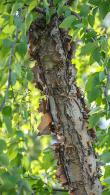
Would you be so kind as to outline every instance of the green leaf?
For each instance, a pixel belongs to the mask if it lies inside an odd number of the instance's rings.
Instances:
[[[5,166],[7,167],[9,165],[9,161],[7,155],[5,154],[0,154],[0,166],[6,167]]]
[[[27,79],[28,81],[32,81],[34,78],[33,72],[32,71],[28,71],[27,75]]]
[[[55,7],[56,6],[62,1],[60,0],[54,0]]]
[[[11,84],[14,85],[16,84],[17,77],[16,73],[12,71],[11,76]]]
[[[87,91],[91,91],[92,88],[98,84],[99,84],[99,73],[95,73],[91,75],[88,77],[88,80],[86,84],[86,89]]]
[[[7,172],[4,173],[0,174],[0,179],[2,183],[2,185],[0,185],[0,192],[9,192],[9,190],[14,189],[18,179],[17,180],[16,173],[13,175],[11,175]]]
[[[14,150],[10,150],[8,153],[10,161],[15,160],[17,158],[18,152],[19,151]]]
[[[81,51],[80,55],[88,55],[92,54],[92,53],[95,49],[96,48],[96,44],[94,43],[89,42],[85,44],[81,49]]]
[[[46,150],[46,148],[43,153],[45,154],[44,157],[43,161],[42,166],[45,170],[48,170],[50,168],[51,164],[54,160],[53,152],[49,149],[50,150]],[[46,163],[47,162],[49,163]]]
[[[28,157],[26,156],[25,155],[22,159],[22,166],[28,170],[30,166],[30,162]]]
[[[109,184],[110,184],[110,177],[109,177],[105,179],[104,178],[103,182]]]
[[[26,31],[27,31],[32,23],[33,19],[34,19],[32,13],[30,13],[26,15],[25,20],[25,25]]]
[[[5,140],[1,139],[0,140],[0,152],[1,152],[6,149],[7,146]]]
[[[60,29],[61,28],[67,29],[71,27],[73,22],[74,22],[74,17],[75,16],[71,15],[67,17],[66,17],[60,25]]]
[[[14,23],[16,27],[20,29],[21,27],[22,29],[23,23],[22,18],[20,16],[16,16],[15,14],[14,19]]]
[[[20,62],[19,64],[15,64],[15,72],[17,77],[20,78],[21,78],[22,74],[21,76],[22,72],[22,68]]]
[[[110,95],[109,95],[106,97],[109,102],[110,102]]]
[[[100,157],[102,161],[103,159],[103,162],[108,163],[110,162],[110,152],[107,152],[103,153]]]
[[[9,48],[11,48],[13,44],[13,42],[9,39],[4,39],[3,42],[4,47]]]
[[[88,77],[88,82],[87,80],[86,86],[87,96],[90,103],[94,101],[99,98],[101,98],[102,92],[101,91],[99,77],[99,72],[97,72],[93,74]]]
[[[98,46],[97,48],[95,48],[92,54],[93,57],[96,62],[100,63],[101,58],[100,49]]]
[[[26,192],[31,193],[32,193],[31,187],[28,181],[24,180],[21,180],[21,187],[23,190],[24,188]]]
[[[104,190],[102,193],[102,195],[110,195],[110,190]]]
[[[88,17],[88,21],[91,26],[93,27],[95,20],[94,16],[93,15],[89,15]]]
[[[9,34],[13,34],[14,30],[15,32],[15,27],[16,26],[12,25],[7,24],[4,28],[3,31],[4,33]]]
[[[7,116],[11,116],[12,114],[12,108],[9,106],[5,106],[2,111],[3,115]]]
[[[74,27],[79,28],[79,29],[83,27],[83,24],[81,23],[77,23],[79,24],[74,24]]]
[[[59,2],[57,12],[58,16],[60,16],[65,12],[68,7],[66,6],[65,5],[66,0],[63,0]]]
[[[33,0],[35,1],[32,1],[29,5],[28,11],[30,12],[35,8],[36,8],[38,3],[37,0]]]
[[[89,3],[95,5],[99,6],[101,2],[100,0],[89,0]]]
[[[65,17],[67,17],[71,15],[71,10],[67,7],[65,5]]]
[[[83,34],[82,40],[83,38],[86,43],[87,45],[90,41],[91,44],[91,40],[93,42],[96,38],[97,37],[97,33],[92,29],[92,30],[87,31],[89,32],[85,32],[83,29],[84,36]],[[95,49],[95,45],[94,43],[94,47]]]
[[[92,15],[95,16],[96,15],[98,11],[98,7],[96,7],[92,9]]]
[[[0,128],[2,127],[2,123],[3,125],[1,118],[0,120]]]
[[[106,78],[106,76],[104,72],[100,72],[99,75],[99,80],[102,81]]]
[[[104,1],[106,2],[101,2],[100,6],[99,7],[100,18],[103,19],[110,10],[110,5],[108,1]]]
[[[100,115],[96,114],[94,114],[90,116],[89,119],[89,124],[90,128],[94,128],[98,123],[100,119]]]
[[[12,114],[12,108],[9,106],[5,106],[2,111],[3,117],[3,121],[5,124],[8,132],[11,133],[12,133],[12,120],[11,122]]]
[[[21,42],[23,43],[18,43],[16,47],[16,50],[18,54],[22,57],[24,57],[26,54],[27,50],[27,46],[26,42]]]
[[[16,134],[19,138],[20,137],[24,138],[24,135],[22,131],[18,130],[17,132],[16,130]]]
[[[24,2],[15,2],[13,5],[11,14],[15,14],[18,10],[18,9],[22,8],[24,4],[22,3]]]
[[[4,116],[3,119],[4,122],[7,130],[9,134],[12,134],[13,131],[12,126],[12,120],[10,116]]]
[[[51,13],[49,9],[47,9],[46,12],[46,23],[49,24],[50,22],[51,17]]]
[[[80,11],[80,15],[86,17],[87,17],[88,14],[90,9],[89,5],[85,4],[84,3],[81,7]]]
[[[88,91],[87,95],[89,103],[90,103],[96,100],[101,97],[101,92],[100,88],[98,88],[94,87],[94,89],[93,87],[91,91]]]
[[[110,176],[110,165],[106,165],[108,166],[105,166],[105,169],[104,178],[106,178]]]

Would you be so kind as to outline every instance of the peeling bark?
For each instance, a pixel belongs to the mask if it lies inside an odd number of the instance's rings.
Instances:
[[[34,68],[34,73],[37,86],[46,94],[49,104],[53,123],[58,142],[55,146],[55,150],[57,155],[58,161],[58,166],[60,170],[60,175],[59,176],[63,185],[67,185],[69,190],[71,194],[80,195],[101,195],[101,186],[98,177],[98,169],[96,165],[96,157],[92,146],[93,136],[89,135],[88,122],[87,123],[88,115],[88,111],[87,109],[80,91],[75,82],[76,72],[74,65],[71,64],[72,52],[74,55],[74,49],[75,44],[71,42],[71,40],[66,31],[59,29],[59,22],[57,18],[58,17],[54,17],[50,25],[46,25],[44,20],[40,19],[32,24],[30,30],[29,34],[30,48],[30,54],[35,61],[36,59],[36,65]],[[61,178],[62,174],[65,178]]]

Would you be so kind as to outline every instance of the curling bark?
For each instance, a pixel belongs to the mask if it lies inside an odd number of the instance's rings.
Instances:
[[[66,31],[59,29],[59,25],[60,21],[55,16],[49,25],[46,24],[44,19],[40,19],[32,24],[30,30],[29,34],[30,48],[30,54],[35,61],[36,59],[36,65],[34,69],[34,73],[37,86],[46,94],[48,100],[54,128],[54,132],[56,133],[58,139],[58,143],[55,147],[55,151],[57,155],[58,160],[59,178],[63,175],[62,184],[68,187],[70,192],[76,195],[101,195],[101,186],[98,177],[98,168],[96,164],[96,156],[93,149],[92,142],[94,136],[89,134],[88,123],[87,121],[88,117],[88,111],[80,91],[75,82],[76,70],[73,64],[71,64],[72,52],[74,55],[74,48],[75,44],[71,42],[71,40]]]

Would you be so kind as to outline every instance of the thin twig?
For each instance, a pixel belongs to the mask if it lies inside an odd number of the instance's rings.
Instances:
[[[110,103],[108,99],[108,94],[110,82],[110,70],[107,69],[109,68],[105,67],[105,72],[107,76],[107,80],[106,85],[104,89],[104,93],[107,105],[108,106],[107,113],[107,115],[110,110]]]
[[[42,8],[38,7],[34,10],[37,10],[35,11],[41,14],[45,15],[46,13]]]
[[[72,11],[71,14],[75,16],[80,22],[82,22],[82,18],[79,14],[74,11]]]
[[[5,105],[8,95],[9,89],[11,85],[11,75],[12,69],[11,68],[12,60],[14,55],[15,45],[16,47],[16,42],[18,38],[18,31],[16,32],[15,43],[12,45],[11,52],[8,64],[8,70],[9,70],[8,74],[8,78],[7,83],[8,81],[7,88],[6,89],[4,98],[0,106],[0,112],[1,112]]]
[[[68,192],[68,190],[60,188],[52,188],[52,191],[57,192]],[[44,188],[45,191],[48,191],[48,188]],[[32,189],[35,191],[36,191],[36,189]]]
[[[52,190],[58,192],[68,192],[68,190],[64,189],[57,188],[53,188]],[[46,188],[45,190],[47,190]]]

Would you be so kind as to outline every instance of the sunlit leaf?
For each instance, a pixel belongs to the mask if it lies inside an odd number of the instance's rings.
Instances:
[[[7,34],[12,34],[15,30],[15,26],[13,25],[8,25],[8,24],[4,27],[3,32]]]
[[[36,8],[38,3],[37,0],[33,0],[29,5],[29,9],[28,7],[29,12],[33,10],[35,8]]]

